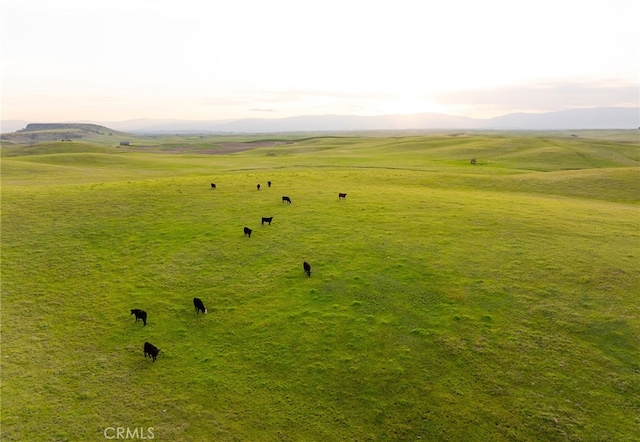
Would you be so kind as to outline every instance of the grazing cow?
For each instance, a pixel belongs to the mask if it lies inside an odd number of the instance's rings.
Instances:
[[[305,261],[303,264],[304,271],[307,275],[309,278],[311,274],[311,268],[310,264]]]
[[[211,183],[211,187],[212,189],[216,189],[216,184],[215,183]]]
[[[147,313],[145,311],[138,309],[131,309],[131,314],[133,315],[134,313],[135,317],[137,323],[140,318],[143,322],[144,326],[146,326]]]
[[[273,217],[262,217],[262,224],[263,226],[266,221],[269,225],[271,225],[271,224]]]
[[[282,199],[282,203],[287,202],[291,204],[291,199],[287,196],[283,196]]]
[[[247,227],[244,227],[244,235],[249,237],[250,238],[252,231],[253,230]]]
[[[271,187],[271,181],[268,181],[268,187]]]
[[[257,190],[259,191],[261,186],[259,185],[261,184],[257,184]]]
[[[471,160],[471,164],[475,165],[477,161],[476,158],[472,158]]]
[[[144,342],[144,354],[146,359],[147,355],[152,358],[153,362],[155,362],[157,357],[160,350],[156,347],[148,342]]]
[[[200,311],[204,314],[208,313],[207,312],[207,310],[204,305],[201,299],[200,299],[196,297],[193,300],[194,305],[195,307],[196,313],[200,312]]]
[[[339,199],[346,199],[347,194],[345,193],[339,193]]]

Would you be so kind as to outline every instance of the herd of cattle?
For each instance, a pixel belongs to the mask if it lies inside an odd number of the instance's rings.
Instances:
[[[155,362],[160,349],[148,342],[145,342],[143,348],[145,358],[148,356]],[[135,322],[142,321],[144,326],[146,326],[147,320],[147,314],[144,310],[138,309],[130,309],[130,315],[135,315]],[[193,302],[195,308],[196,314],[201,313],[206,314],[207,312],[203,302],[200,298],[194,297]],[[304,261],[303,266],[304,273],[309,277],[311,276],[311,267],[308,262]],[[262,217],[262,226],[265,222],[270,225],[274,217]],[[252,229],[244,226],[244,235],[250,238]],[[291,199],[287,196],[282,196],[282,202],[291,204]],[[346,199],[346,193],[338,193],[338,199]],[[216,184],[211,182],[211,188],[216,190]],[[271,181],[268,181],[268,187],[271,187]],[[257,190],[260,190],[260,184],[257,184]]]

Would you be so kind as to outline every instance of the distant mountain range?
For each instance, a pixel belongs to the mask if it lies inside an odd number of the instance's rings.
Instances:
[[[636,129],[640,127],[640,108],[626,108],[613,107],[605,108],[577,109],[536,114],[532,113],[514,113],[487,119],[482,119],[436,113],[405,114],[374,116],[340,115],[313,115],[271,119],[204,120],[150,119],[138,119],[123,121],[92,122],[115,130],[133,133],[203,133],[208,132],[231,133],[307,132],[328,131],[332,132],[374,130],[435,130],[439,129],[494,130],[576,130],[599,129]],[[25,128],[31,122],[15,120],[2,120],[0,128],[2,133],[12,132]]]

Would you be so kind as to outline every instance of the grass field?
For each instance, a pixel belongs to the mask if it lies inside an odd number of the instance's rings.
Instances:
[[[146,148],[123,149],[96,143],[50,143],[2,148],[2,332],[1,437],[3,441],[104,441],[106,428],[152,429],[154,441],[324,441],[361,440],[502,441],[639,441],[640,430],[640,143],[635,131],[567,136],[559,134],[466,134],[444,135],[309,137],[222,155],[205,154],[232,140],[209,137],[151,140]],[[162,349],[155,364],[142,355],[145,340]],[[148,311],[147,327],[128,314],[133,307]],[[192,298],[202,298],[209,314],[195,315]],[[313,265],[310,279],[302,271],[304,259]],[[262,216],[274,216],[272,226],[259,224]],[[244,225],[254,229],[250,240],[242,235]],[[282,204],[281,195],[291,196],[292,204]]]

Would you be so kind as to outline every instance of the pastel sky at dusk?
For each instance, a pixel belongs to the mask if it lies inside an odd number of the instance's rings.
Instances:
[[[136,118],[219,119],[286,117],[296,115],[347,114],[371,115],[397,113],[440,112],[477,117],[491,117],[513,112],[539,112],[605,106],[639,106],[640,1],[441,1],[292,1],[288,0],[208,2],[197,0],[2,0],[2,63],[1,68],[2,120],[16,119],[34,122],[73,121],[118,121]]]

